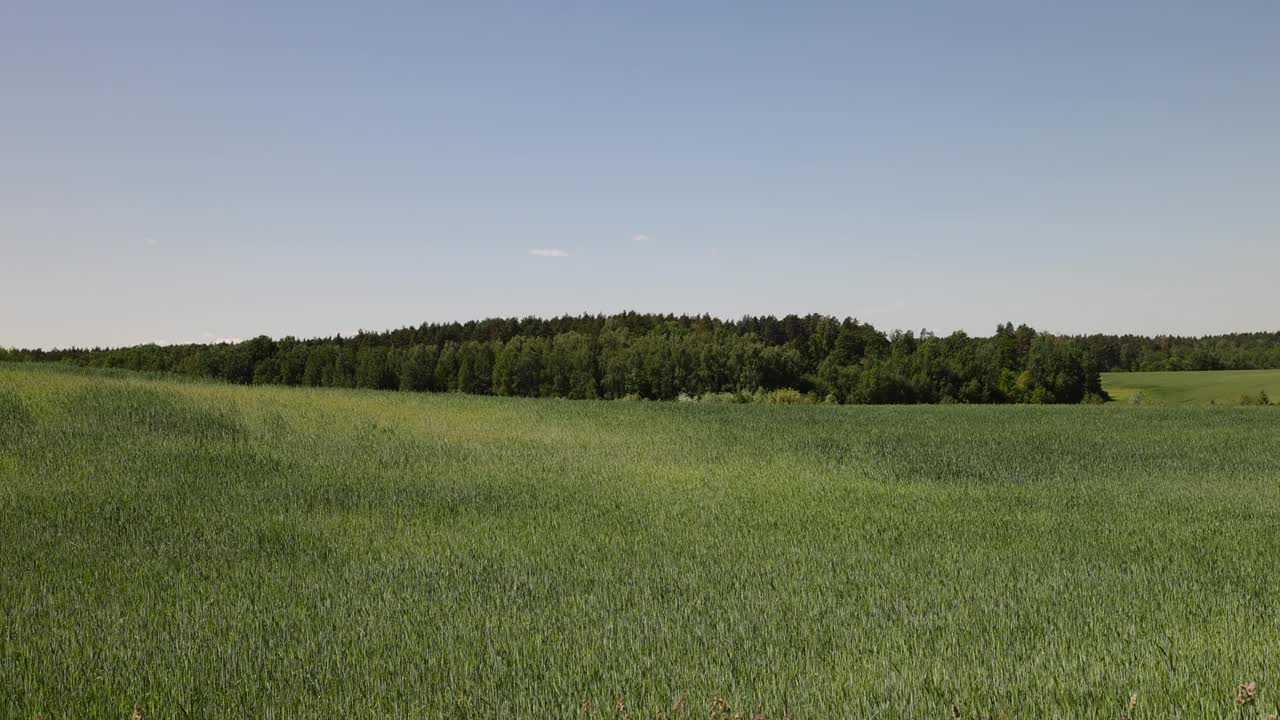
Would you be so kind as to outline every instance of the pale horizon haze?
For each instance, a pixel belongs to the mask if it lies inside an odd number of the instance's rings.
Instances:
[[[1280,2],[1208,2],[594,3],[66,2],[17,0],[0,6],[0,347],[108,346],[290,335],[306,337],[487,317],[640,311],[737,316],[813,312],[857,317],[879,327],[988,335],[1005,320],[1059,333],[1210,334],[1280,328]]]

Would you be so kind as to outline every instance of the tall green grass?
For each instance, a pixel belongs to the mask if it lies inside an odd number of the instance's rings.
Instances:
[[[1178,718],[1267,717],[1280,702],[1280,412],[1274,408],[1096,407],[805,407],[534,400],[191,384],[40,366],[0,366],[0,716],[20,718],[128,718],[136,704],[145,718],[652,717],[682,702],[688,717],[707,717],[713,701],[750,716],[944,718],[955,704],[964,717]],[[1237,706],[1238,685],[1258,682],[1254,699]]]

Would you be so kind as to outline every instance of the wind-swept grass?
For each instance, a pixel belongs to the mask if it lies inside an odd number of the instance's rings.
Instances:
[[[1280,701],[1280,410],[1261,407],[839,407],[564,401],[219,386],[36,366],[0,365],[0,716],[24,718],[128,718],[136,704],[143,717],[655,717],[655,711],[707,718],[709,704],[773,718],[878,717],[1007,717],[1136,718],[1267,717]]]

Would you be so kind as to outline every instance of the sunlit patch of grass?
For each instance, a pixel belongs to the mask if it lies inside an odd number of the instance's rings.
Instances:
[[[1280,398],[1280,369],[1257,370],[1183,371],[1159,372],[1125,372],[1103,373],[1102,378],[1103,387],[1115,401],[1129,403],[1186,404],[1208,404],[1237,405],[1243,396],[1256,400],[1260,392],[1269,393],[1272,397]]]

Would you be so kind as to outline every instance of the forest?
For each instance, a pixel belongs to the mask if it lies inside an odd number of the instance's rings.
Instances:
[[[941,338],[929,332],[884,332],[867,323],[823,315],[749,316],[739,319],[632,313],[434,323],[386,331],[306,340],[261,336],[239,343],[136,346],[110,349],[0,350],[0,360],[57,362],[204,377],[235,383],[590,399],[691,399],[726,402],[824,402],[864,404],[959,403],[1075,403],[1104,401],[1099,372],[1120,371],[1280,368],[1280,333],[1257,333],[1195,338],[1098,335],[1064,336],[1040,332],[1026,325],[1000,324],[989,338],[957,332]]]

